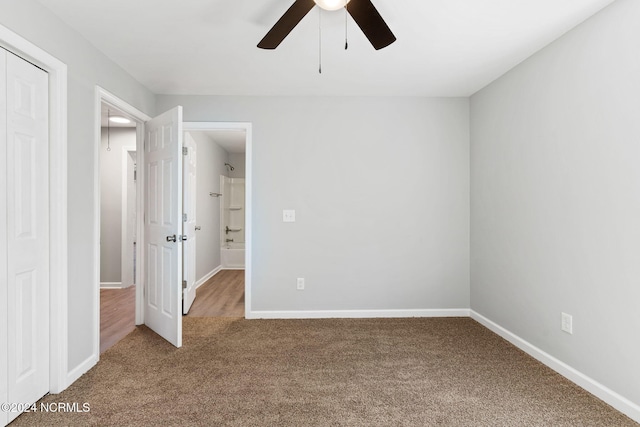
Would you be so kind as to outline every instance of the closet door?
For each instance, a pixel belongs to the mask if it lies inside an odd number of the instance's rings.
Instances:
[[[28,403],[35,402],[49,391],[49,200],[48,177],[49,165],[48,146],[48,77],[47,73],[13,54],[6,53],[6,170],[6,197],[7,291],[7,402],[12,403]],[[9,413],[9,421],[20,414]]]
[[[7,202],[6,172],[7,163],[6,158],[7,150],[6,103],[6,59],[7,53],[4,49],[0,48],[0,312],[6,313],[8,293],[7,280],[7,229],[6,211]],[[7,355],[7,334],[8,320],[7,316],[3,315],[0,318],[0,403],[4,403],[8,402]],[[6,411],[0,411],[0,425],[3,426],[8,423]]]

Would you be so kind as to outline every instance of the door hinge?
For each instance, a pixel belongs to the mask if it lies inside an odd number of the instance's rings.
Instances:
[[[182,149],[183,155],[188,155],[188,147],[183,147]]]
[[[183,289],[186,289],[187,287],[187,281],[185,280],[184,279],[182,283]]]
[[[187,222],[187,213],[183,213],[183,222]]]

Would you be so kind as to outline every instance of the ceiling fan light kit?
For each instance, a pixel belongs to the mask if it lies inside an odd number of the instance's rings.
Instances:
[[[321,8],[325,10],[332,11],[338,10],[346,6],[350,1],[351,0],[314,0],[315,3]]]
[[[373,4],[368,0],[296,0],[293,4],[277,22],[259,43],[258,47],[264,49],[275,49],[310,11],[316,5],[325,10],[333,11],[345,8],[376,50],[381,49],[395,42],[396,38]]]

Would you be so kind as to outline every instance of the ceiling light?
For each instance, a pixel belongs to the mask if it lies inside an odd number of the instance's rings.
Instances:
[[[317,5],[323,9],[330,11],[338,10],[339,9],[344,7],[348,4],[350,0],[314,0],[314,1]]]
[[[121,116],[110,116],[109,119],[111,122],[121,124],[127,124],[131,122],[129,119]]]

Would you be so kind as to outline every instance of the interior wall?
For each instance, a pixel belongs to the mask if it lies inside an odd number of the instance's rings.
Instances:
[[[472,309],[638,405],[640,401],[640,342],[637,338],[640,325],[640,225],[640,143],[640,54],[640,1],[618,0],[608,7],[471,98],[472,172],[471,305]],[[572,315],[574,332],[570,335],[561,331],[561,311]]]
[[[100,172],[101,178],[101,225],[100,229],[101,233],[100,248],[101,257],[100,262],[100,283],[120,283],[122,279],[122,182],[124,176],[123,163],[123,147],[136,147],[136,128],[109,128],[109,138],[107,138],[107,128],[101,128]],[[112,151],[107,151],[108,142]],[[127,286],[132,284],[121,284]]]
[[[229,162],[234,168],[234,170],[229,172],[228,175],[231,178],[246,178],[245,166],[246,158],[246,153],[229,153]]]
[[[201,282],[219,268],[221,264],[220,249],[220,206],[221,198],[209,196],[211,192],[218,193],[220,189],[220,175],[227,175],[227,169],[223,164],[229,161],[227,152],[204,133],[195,131],[188,133],[196,140],[197,156],[197,168],[196,172],[197,186],[196,206],[197,224],[202,228],[197,232],[196,255],[196,281]]]
[[[252,310],[263,311],[424,309],[469,308],[469,99],[321,97],[248,97],[158,96],[157,110],[165,110],[175,105],[183,105],[185,121],[244,121],[253,123],[253,241]],[[297,222],[282,223],[282,209],[295,209]],[[297,277],[306,277],[306,291],[296,291]]]
[[[94,188],[93,158],[97,147],[95,143],[95,86],[99,85],[149,115],[154,115],[155,96],[63,22],[35,0],[0,1],[0,23],[67,64],[68,68],[68,172],[67,176],[68,184],[68,302],[69,306],[68,321],[68,370],[86,369],[98,355],[93,355],[95,307],[92,301],[97,290],[94,284],[94,256],[93,219],[96,213],[93,206]]]

